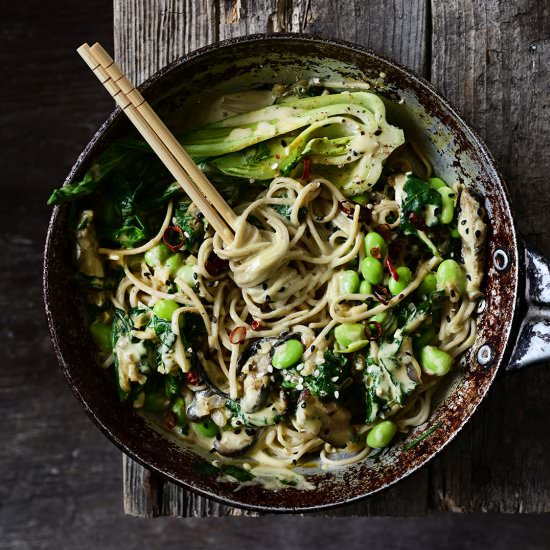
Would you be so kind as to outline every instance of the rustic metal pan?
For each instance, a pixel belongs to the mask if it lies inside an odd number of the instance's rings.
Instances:
[[[80,295],[70,283],[72,253],[66,236],[67,208],[55,208],[50,221],[44,257],[44,300],[53,346],[68,382],[92,419],[113,442],[134,459],[181,485],[228,504],[266,511],[307,511],[351,502],[386,488],[421,467],[438,452],[460,431],[486,394],[498,372],[515,369],[550,356],[550,264],[517,237],[507,190],[486,147],[442,95],[423,79],[393,61],[360,46],[329,39],[297,35],[255,35],[204,48],[178,60],[156,74],[141,87],[144,95],[168,122],[181,110],[196,109],[208,94],[307,77],[360,78],[382,86],[384,95],[403,99],[403,103],[390,109],[390,117],[422,139],[438,174],[470,184],[484,196],[491,227],[488,241],[485,298],[478,309],[478,336],[475,345],[467,352],[453,378],[441,393],[429,421],[392,447],[378,462],[362,462],[336,472],[316,470],[306,477],[316,485],[314,490],[287,489],[275,492],[252,484],[237,489],[234,483],[218,481],[215,476],[201,476],[193,465],[203,459],[156,432],[128,407],[117,402],[114,390],[94,362],[94,348],[84,324]],[[72,169],[66,181],[81,177],[92,159],[115,138],[130,131],[128,122],[117,108],[95,135]],[[420,435],[429,433],[425,439],[413,445]]]

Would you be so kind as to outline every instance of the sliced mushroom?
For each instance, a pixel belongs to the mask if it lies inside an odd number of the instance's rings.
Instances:
[[[465,188],[460,195],[460,212],[458,218],[458,230],[462,244],[462,254],[467,277],[466,291],[470,300],[475,300],[481,296],[480,286],[482,282],[484,271],[484,246],[487,230],[487,226],[482,218],[483,210],[479,201]]]
[[[249,426],[261,427],[277,424],[285,414],[288,406],[287,399],[285,393],[281,390],[277,398],[274,402],[259,410],[253,413],[246,413],[241,410],[241,414],[232,420],[232,425],[240,425],[239,423]]]
[[[210,415],[213,410],[225,406],[225,399],[214,393],[209,388],[195,393],[192,401],[187,410],[187,415],[190,420],[194,422],[198,421]]]
[[[255,440],[255,434],[254,430],[237,429],[233,431],[222,431],[220,439],[215,440],[214,445],[214,449],[220,454],[224,456],[233,456],[242,453],[251,447]]]
[[[243,395],[240,401],[242,411],[248,413],[252,413],[261,409],[266,403],[269,393],[270,380],[269,375],[271,364],[271,354],[272,344],[266,342],[259,347],[258,351],[251,356],[245,364],[242,370],[244,374],[243,385]]]
[[[296,416],[296,427],[302,431],[312,433],[328,443],[336,447],[344,447],[353,436],[355,432],[353,427],[350,422],[351,418],[350,412],[335,401],[324,403],[317,397],[312,395],[308,389],[301,392],[298,402]]]

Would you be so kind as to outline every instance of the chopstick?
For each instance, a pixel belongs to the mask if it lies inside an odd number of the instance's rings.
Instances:
[[[98,43],[92,48],[87,44],[82,44],[77,51],[118,104],[190,198],[196,205],[226,244],[231,243],[234,238],[235,214],[216,189],[208,180],[139,92],[129,81],[103,48]]]

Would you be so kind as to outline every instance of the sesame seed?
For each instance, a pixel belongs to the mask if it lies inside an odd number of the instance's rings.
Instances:
[[[334,396],[337,400],[339,397],[339,392],[337,389],[334,393]]]

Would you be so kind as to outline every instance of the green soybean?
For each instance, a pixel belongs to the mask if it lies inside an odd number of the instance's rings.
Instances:
[[[368,232],[364,239],[365,252],[367,256],[371,256],[371,250],[374,248],[379,250],[381,256],[384,257],[387,250],[387,246],[385,241],[383,237],[379,233],[375,232]]]
[[[172,412],[177,416],[178,425],[182,426],[186,424],[187,422],[186,405],[185,400],[181,397],[177,397],[171,407]]]
[[[112,341],[111,339],[112,325],[105,324],[100,322],[96,320],[91,324],[89,328],[92,338],[100,350],[105,353],[110,353],[112,350]]]
[[[369,447],[379,449],[383,448],[389,445],[397,430],[396,424],[390,420],[385,420],[372,427],[367,436],[366,442]]]
[[[179,253],[175,253],[170,256],[165,262],[165,266],[170,269],[169,270],[171,275],[173,275],[177,272],[179,267],[180,267],[183,260],[183,256]]]
[[[278,369],[285,369],[294,365],[299,362],[304,352],[304,345],[299,341],[294,339],[290,339],[276,347],[272,359],[272,365]]]
[[[397,281],[391,276],[388,283],[388,287],[392,295],[397,295],[404,291],[407,286],[408,286],[412,279],[412,274],[411,270],[407,267],[402,266],[396,269],[398,277]]]
[[[338,344],[343,348],[347,348],[351,345],[359,341],[365,341],[365,329],[364,325],[357,323],[346,323],[337,326],[334,332],[335,338]]]
[[[422,298],[426,297],[430,295],[437,290],[437,279],[435,274],[430,272],[423,279],[418,287],[416,291],[417,296]]]
[[[383,267],[381,262],[375,258],[371,257],[365,257],[361,263],[361,272],[365,280],[371,284],[377,285],[381,283],[383,279]]]
[[[449,224],[453,220],[455,205],[455,200],[456,194],[454,190],[448,187],[441,187],[436,190],[440,193],[442,201],[442,207],[440,217],[440,222],[443,224]]]
[[[446,290],[452,297],[453,291],[461,296],[464,292],[466,287],[466,279],[463,270],[455,260],[449,259],[443,261],[438,267],[436,275],[439,288]]]
[[[152,248],[145,252],[144,257],[145,262],[151,267],[156,267],[161,265],[167,260],[171,253],[170,249],[163,243],[159,243]]]
[[[193,424],[196,431],[201,435],[208,437],[214,437],[218,432],[218,426],[210,419],[205,419],[207,420],[202,420]]]
[[[352,270],[347,270],[339,273],[339,289],[341,294],[353,294],[357,292],[359,288],[360,282],[358,273]]]
[[[154,314],[158,317],[170,321],[172,318],[173,313],[181,306],[173,300],[161,299],[154,304],[153,309]]]
[[[448,373],[451,367],[453,359],[450,354],[433,346],[427,345],[421,349],[420,358],[422,369],[426,374],[437,376],[442,376]]]
[[[442,188],[447,187],[447,185],[443,179],[435,177],[433,178],[428,178],[428,182],[430,186],[434,189],[438,189]]]
[[[372,285],[367,281],[363,280],[360,284],[359,289],[359,293],[362,294],[372,294]]]
[[[146,393],[144,402],[143,409],[149,412],[157,413],[161,412],[165,410],[169,407],[170,401],[164,394],[154,393]]]
[[[190,287],[194,287],[196,282],[194,276],[195,271],[193,265],[185,264],[179,268],[176,273],[176,277],[180,278],[186,285]]]

